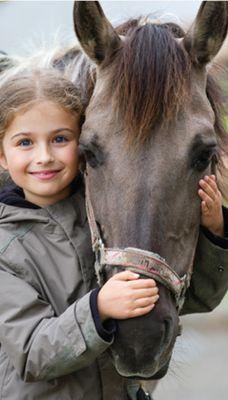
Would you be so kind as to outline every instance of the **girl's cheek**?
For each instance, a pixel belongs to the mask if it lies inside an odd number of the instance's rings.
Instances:
[[[64,159],[69,163],[73,163],[78,162],[78,146],[76,144],[73,146],[68,147],[70,148],[66,148],[66,151],[64,153]]]
[[[19,150],[13,151],[9,154],[8,161],[14,170],[16,170],[20,171],[24,169],[34,162],[34,155],[32,152],[24,151],[20,151],[20,148]]]

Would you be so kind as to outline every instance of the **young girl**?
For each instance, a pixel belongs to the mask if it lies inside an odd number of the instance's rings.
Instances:
[[[83,182],[78,172],[78,139],[80,128],[80,117],[82,110],[78,93],[74,86],[55,71],[34,69],[11,72],[0,84],[0,164],[10,175],[15,185],[3,188],[0,195],[0,399],[17,400],[31,399],[50,400],[71,400],[75,399],[96,400],[101,399],[126,400],[126,381],[116,373],[104,352],[113,342],[115,331],[115,319],[130,318],[146,314],[153,308],[158,298],[158,290],[153,279],[138,279],[139,275],[126,271],[115,275],[98,292],[93,267],[94,262],[84,202]],[[203,193],[211,198],[210,193],[218,190],[209,177],[208,187],[203,187]],[[209,206],[209,200],[205,197],[204,202]]]

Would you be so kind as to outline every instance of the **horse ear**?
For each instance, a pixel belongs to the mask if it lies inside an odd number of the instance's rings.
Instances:
[[[81,45],[85,52],[92,61],[99,65],[100,65],[111,56],[120,45],[121,41],[114,29],[105,16],[99,2],[95,1],[75,1],[74,6],[74,25],[76,34]]]
[[[227,34],[228,18],[228,1],[204,1],[201,5],[194,23],[184,39],[184,45],[191,57],[192,61],[202,66],[211,61],[213,57],[217,54]]]

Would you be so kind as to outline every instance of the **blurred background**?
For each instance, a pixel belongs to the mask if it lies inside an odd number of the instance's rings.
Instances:
[[[37,41],[38,39],[50,42],[53,35],[58,31],[67,36],[73,36],[72,9],[73,5],[73,1],[2,1],[0,4],[0,49],[4,50],[12,54],[17,53],[21,54],[27,50],[27,45],[31,38]],[[159,14],[170,13],[177,16],[185,23],[192,19],[197,11],[200,1],[128,1],[100,1],[103,7],[107,16],[112,22],[116,24],[131,17],[153,13]]]
[[[228,299],[227,295],[221,305],[213,313],[182,317],[183,328],[183,334],[177,341],[170,369],[168,375],[160,381],[155,393],[155,400],[228,400]],[[51,44],[56,35],[70,40],[74,38],[72,14],[73,1],[0,1],[0,49],[12,55],[25,55],[30,48],[35,48],[43,43]],[[162,16],[162,19],[171,20],[187,27],[195,17],[201,1],[181,1],[100,1],[108,18],[115,24],[119,23],[131,17],[136,17],[140,15],[150,15],[154,17]],[[218,61],[228,66],[228,48],[227,41],[218,57]],[[223,79],[223,85],[227,87],[227,81]]]

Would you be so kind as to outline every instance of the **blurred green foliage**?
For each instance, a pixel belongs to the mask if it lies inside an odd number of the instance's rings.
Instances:
[[[224,122],[226,131],[228,131],[228,115],[224,117]]]

